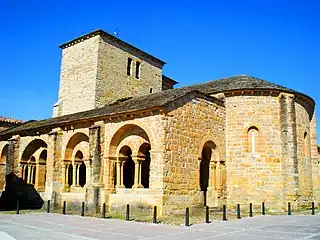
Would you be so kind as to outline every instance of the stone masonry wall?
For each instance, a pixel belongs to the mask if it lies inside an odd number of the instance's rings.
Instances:
[[[69,47],[62,50],[62,55],[60,79],[59,97],[58,104],[59,102],[58,110],[54,110],[58,115],[53,116],[58,116],[93,109],[95,106],[95,98],[96,82],[98,58],[99,36],[95,36],[84,41]]]
[[[313,186],[312,177],[312,164],[311,145],[310,136],[311,132],[310,123],[310,117],[304,106],[303,106],[296,102],[295,105],[296,112],[297,130],[297,142],[298,164],[298,168],[299,180],[298,184],[299,188],[299,205],[309,205],[313,198],[313,193],[312,184]]]
[[[200,163],[199,159],[205,142],[211,140],[216,144],[219,151],[221,159],[225,159],[225,108],[207,100],[188,95],[176,102],[181,106],[167,114],[167,119],[165,127],[165,150],[163,176],[164,191],[163,202],[165,214],[184,212],[185,207],[194,207],[203,206],[203,196],[200,190],[199,176],[200,168]]]
[[[153,93],[162,91],[162,67],[148,59],[144,59],[133,54],[128,50],[114,45],[116,43],[110,44],[108,39],[102,38],[99,38],[98,66],[96,92],[95,99],[96,103],[95,107],[100,107],[117,100],[123,98],[144,95],[149,94],[151,90]],[[127,76],[127,62],[129,57],[133,59],[132,66],[132,72],[131,76]],[[135,78],[136,65],[137,61],[141,63],[140,70],[140,79]]]
[[[227,119],[226,122],[226,140],[227,148],[226,152],[227,180],[227,202],[229,207],[234,208],[237,203],[247,205],[251,202],[256,206],[260,206],[262,201],[266,202],[267,207],[271,210],[278,207],[281,203],[280,194],[283,187],[283,177],[281,173],[281,141],[280,136],[279,105],[278,98],[273,96],[259,96],[241,95],[239,96],[231,96],[226,98]],[[259,130],[256,140],[256,154],[251,153],[248,138],[248,129],[253,126]]]
[[[320,152],[318,152],[317,139],[316,123],[316,119],[315,110],[314,111],[310,125],[311,146],[312,171],[313,189],[313,193],[314,199],[317,205],[320,205]]]

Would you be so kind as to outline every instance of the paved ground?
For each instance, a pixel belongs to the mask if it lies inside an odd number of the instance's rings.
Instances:
[[[41,214],[5,215],[0,213],[0,239],[5,240],[18,239],[16,240],[39,239],[117,239],[121,240],[130,239],[164,239],[168,240],[173,239],[247,239],[245,240],[255,239],[320,239],[320,215],[312,216],[258,216],[251,218],[244,218],[240,220],[232,220],[225,222],[216,221],[210,224],[199,224],[188,227],[168,226],[169,225],[129,222],[119,220],[103,219],[75,216],[67,216],[56,214],[50,214],[40,213]]]

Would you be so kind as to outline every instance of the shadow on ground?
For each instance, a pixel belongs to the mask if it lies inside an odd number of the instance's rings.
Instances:
[[[43,201],[41,197],[35,189],[32,184],[27,184],[24,180],[20,178],[11,172],[6,177],[6,184],[5,191],[1,193],[0,202],[0,211],[6,211],[15,210],[17,207],[17,202],[19,199],[19,209],[39,209],[43,206]]]

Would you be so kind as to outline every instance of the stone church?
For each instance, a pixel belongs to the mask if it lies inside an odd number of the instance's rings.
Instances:
[[[319,151],[316,134],[315,101],[307,95],[279,85],[247,75],[239,75],[181,88],[172,88],[178,82],[162,74],[165,62],[101,30],[97,30],[60,45],[62,53],[59,95],[58,102],[54,104],[52,118],[21,123],[8,127],[0,132],[0,189],[5,189],[5,176],[11,172],[34,186],[44,200],[51,200],[54,206],[60,207],[63,201],[80,206],[80,202],[85,202],[88,209],[98,209],[105,203],[109,211],[116,211],[128,204],[150,208],[158,205],[159,215],[180,212],[186,207],[208,206],[217,208],[226,203],[229,208],[234,208],[237,203],[258,206],[264,201],[271,211],[285,210],[288,201],[296,208],[302,208],[312,203],[320,204],[320,178]]]

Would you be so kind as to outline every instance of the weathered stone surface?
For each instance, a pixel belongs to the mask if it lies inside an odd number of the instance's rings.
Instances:
[[[185,207],[201,207],[205,204],[211,207],[221,207],[224,203],[233,208],[236,204],[260,206],[263,200],[270,211],[284,210],[289,200],[295,209],[310,206],[311,200],[320,203],[320,183],[319,150],[317,144],[314,102],[310,97],[290,89],[256,78],[244,75],[232,77],[197,85],[163,91],[169,85],[164,86],[162,71],[164,62],[114,37],[99,30],[63,45],[59,99],[53,110],[55,118],[31,122],[0,132],[0,191],[5,185],[4,176],[11,172],[32,183],[37,191],[57,209],[66,200],[68,208],[80,208],[82,202],[86,202],[86,211],[99,211],[105,202],[107,210],[113,212],[122,212],[127,204],[131,204],[133,209],[149,211],[154,206],[158,206],[159,214],[182,213]],[[127,74],[127,59],[132,58],[132,73]],[[135,67],[140,63],[140,78],[135,77]]]

